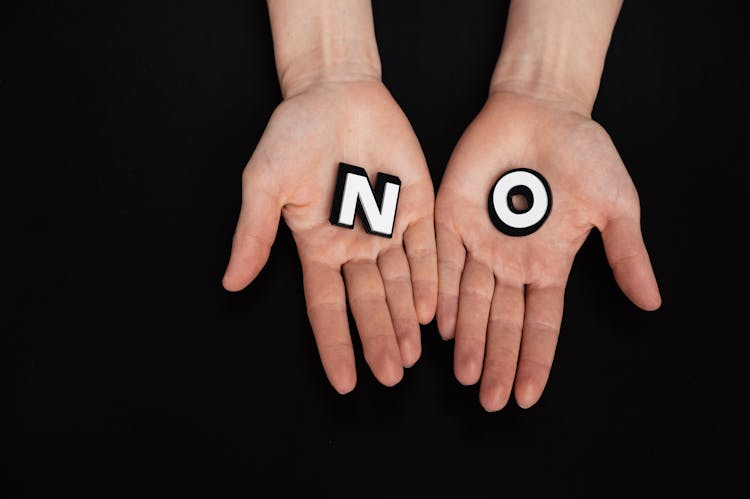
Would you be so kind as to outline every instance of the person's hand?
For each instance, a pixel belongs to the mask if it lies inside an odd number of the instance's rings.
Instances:
[[[439,189],[436,204],[436,224],[439,266],[438,328],[443,339],[455,338],[454,365],[456,378],[464,385],[475,384],[481,377],[480,402],[487,411],[499,410],[506,404],[513,389],[518,406],[526,408],[537,402],[548,379],[561,324],[564,290],[574,256],[594,226],[601,231],[606,253],[617,283],[630,300],[646,311],[660,307],[660,296],[640,230],[638,195],[615,148],[603,127],[563,103],[505,91],[495,91],[456,146]],[[553,196],[550,216],[536,232],[522,237],[506,236],[495,228],[488,213],[488,193],[501,174],[517,166],[537,170],[547,179]]]
[[[434,190],[420,145],[405,115],[379,80],[315,83],[283,101],[275,111],[244,172],[242,206],[223,283],[227,290],[240,290],[250,283],[266,263],[281,213],[293,234],[302,264],[307,309],[324,369],[333,387],[342,394],[352,390],[356,382],[354,354],[347,319],[346,296],[358,328],[366,361],[379,381],[391,387],[403,377],[403,367],[414,365],[421,353],[420,323],[428,323],[434,316],[437,298],[437,270],[433,216]],[[400,177],[401,187],[392,239],[366,233],[358,215],[353,230],[332,225],[328,220],[340,161],[365,168],[373,185],[378,171]]]

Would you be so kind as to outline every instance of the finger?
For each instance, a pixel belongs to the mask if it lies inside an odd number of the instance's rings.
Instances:
[[[375,262],[359,260],[346,263],[343,267],[349,301],[362,343],[365,359],[377,379],[386,386],[392,386],[399,382],[403,375],[403,368],[390,314],[387,306],[383,282]]]
[[[445,341],[454,337],[458,311],[459,293],[461,278],[466,258],[466,251],[458,235],[452,229],[438,223],[437,229],[438,271],[438,287],[439,285],[437,312],[438,331]]]
[[[498,278],[495,286],[489,318],[483,371],[479,395],[482,406],[488,411],[496,411],[501,409],[506,405],[512,391],[521,340],[524,315],[524,286],[522,282],[516,283],[504,282]]]
[[[252,158],[243,175],[243,199],[239,217],[233,240],[230,259],[223,280],[223,286],[230,291],[237,291],[243,289],[256,277],[267,261],[277,231],[280,214],[280,206],[278,193],[266,176],[253,167]]]
[[[421,353],[421,343],[419,323],[415,309],[410,272],[409,263],[403,249],[399,247],[387,251],[381,254],[378,260],[378,265],[385,289],[386,299],[399,348],[402,366],[411,367],[418,359]]]
[[[486,265],[469,256],[461,278],[457,319],[456,324],[454,356],[454,371],[459,382],[465,385],[470,385],[478,382],[481,372],[485,349],[485,342],[488,318],[494,285],[494,277],[490,268]]]
[[[312,262],[303,262],[303,274],[304,288],[308,313],[323,367],[332,386],[341,394],[351,391],[356,383],[356,375],[354,355],[348,324],[344,283],[339,270],[320,263]]]
[[[419,323],[425,324],[429,323],[435,315],[438,289],[437,260],[434,226],[434,219],[432,215],[422,218],[408,227],[404,234],[404,243],[410,271],[413,290],[413,299]]]
[[[547,285],[543,286],[527,285],[525,296],[525,310],[520,352],[514,390],[517,403],[521,408],[528,408],[538,401],[548,379],[553,360],[562,318],[564,297],[564,285]]]
[[[661,304],[661,298],[648,253],[643,240],[639,222],[637,217],[624,217],[610,220],[602,232],[603,241],[608,260],[616,281],[623,292],[634,304],[645,310],[657,310]]]

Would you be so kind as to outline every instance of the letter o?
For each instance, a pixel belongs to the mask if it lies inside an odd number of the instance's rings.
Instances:
[[[525,168],[519,168],[508,171],[499,177],[490,192],[488,203],[490,217],[498,230],[509,236],[526,236],[538,230],[546,220],[550,212],[552,204],[552,197],[549,185],[541,174],[533,170]],[[513,206],[512,199],[513,195],[523,195],[528,202],[528,207],[524,210],[518,210]]]

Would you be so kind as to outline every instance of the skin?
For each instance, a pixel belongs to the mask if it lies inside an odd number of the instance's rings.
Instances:
[[[281,214],[294,235],[302,263],[308,312],[326,375],[341,394],[352,390],[357,380],[346,314],[347,298],[356,322],[367,361],[377,379],[389,387],[402,379],[404,367],[415,363],[421,352],[418,322],[428,323],[437,310],[439,332],[446,339],[455,338],[454,371],[461,384],[474,384],[481,379],[480,402],[489,412],[504,408],[513,390],[518,404],[526,409],[538,401],[548,378],[562,319],[564,290],[573,258],[593,227],[601,231],[607,256],[619,286],[636,305],[648,311],[660,307],[661,299],[641,234],[638,194],[608,134],[590,118],[611,33],[620,8],[620,0],[514,0],[511,4],[503,49],[494,74],[487,103],[456,146],[443,179],[433,214],[433,189],[421,150],[409,123],[382,83],[369,1],[322,1],[269,0],[275,55],[284,101],[275,111],[243,174],[243,202],[223,286],[232,291],[247,287],[266,262]],[[402,187],[393,239],[367,235],[358,220],[353,231],[330,225],[328,218],[338,162],[364,166],[372,178],[378,170],[401,177]],[[515,238],[498,233],[486,212],[489,189],[503,172],[516,167],[534,168],[547,178],[553,193],[553,208],[545,224],[531,236]]]
[[[302,265],[307,310],[323,366],[331,385],[340,393],[350,392],[356,384],[355,362],[347,316],[347,300],[356,322],[366,361],[377,379],[389,387],[401,381],[404,367],[412,366],[421,354],[420,323],[429,323],[435,315],[437,296],[437,264],[434,228],[434,190],[422,151],[408,120],[382,83],[369,2],[356,0],[342,4],[333,0],[316,0],[317,9],[310,9],[310,2],[280,0],[268,2],[277,64],[284,100],[274,113],[243,173],[243,201],[223,285],[232,292],[247,287],[266,263],[281,215],[293,233]],[[400,177],[401,189],[393,236],[389,239],[366,233],[358,216],[353,230],[331,225],[329,218],[339,161],[366,168],[373,186],[378,171]]]
[[[538,402],[549,376],[562,320],[564,291],[574,257],[593,227],[601,231],[608,259],[617,281],[626,296],[645,311],[659,308],[661,299],[641,233],[638,194],[607,132],[590,118],[611,33],[621,2],[609,0],[563,0],[551,3],[540,0],[512,1],[503,49],[493,77],[488,101],[461,138],[452,155],[438,193],[435,215],[439,262],[438,328],[443,339],[455,338],[454,369],[457,380],[466,386],[481,381],[480,402],[488,412],[503,408],[514,391],[517,404],[525,409]],[[519,167],[531,168],[541,173],[550,184],[554,203],[549,217],[538,231],[525,237],[509,237],[496,230],[487,212],[487,198],[494,183],[504,171]]]

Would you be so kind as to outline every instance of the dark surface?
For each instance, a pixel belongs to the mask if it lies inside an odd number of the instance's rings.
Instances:
[[[539,404],[526,412],[512,403],[500,413],[486,414],[478,403],[478,388],[461,387],[452,374],[452,344],[440,341],[434,322],[423,329],[423,356],[395,389],[380,387],[357,352],[359,383],[352,395],[338,396],[325,380],[305,312],[300,266],[289,230],[281,227],[267,267],[246,291],[230,295],[219,286],[239,208],[241,171],[279,98],[267,12],[263,2],[136,2],[11,2],[0,9],[0,80],[6,292],[2,326],[11,368],[5,426],[9,498],[56,492],[68,495],[245,497],[265,483],[282,492],[300,484],[310,492],[391,496],[401,492],[504,495],[515,490],[562,495],[701,491],[719,493],[738,472],[746,447],[739,431],[739,404],[745,396],[744,353],[737,343],[747,335],[745,272],[748,252],[732,239],[747,228],[747,149],[746,8],[727,2],[627,2],[616,27],[594,115],[610,132],[638,187],[643,207],[643,227],[665,303],[657,313],[639,312],[615,287],[598,234],[591,236],[577,257],[569,282],[562,333],[550,381]],[[507,6],[504,2],[440,2],[422,1],[375,3],[375,17],[385,81],[415,127],[437,186],[453,145],[483,103],[500,45]]]

